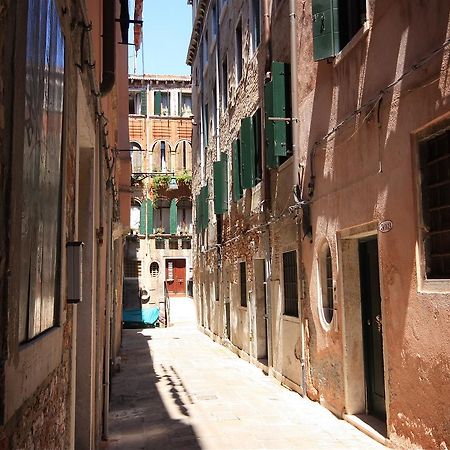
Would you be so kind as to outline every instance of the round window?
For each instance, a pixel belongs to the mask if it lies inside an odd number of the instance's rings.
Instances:
[[[159,264],[156,262],[152,262],[150,266],[150,273],[152,277],[157,277],[159,274]]]

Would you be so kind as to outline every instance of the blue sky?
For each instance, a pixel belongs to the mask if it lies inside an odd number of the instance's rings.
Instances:
[[[143,18],[144,22],[143,31],[143,47],[138,51],[136,61],[136,74],[143,74],[142,63],[143,56],[144,73],[152,74],[190,75],[190,67],[185,64],[192,23],[192,7],[187,4],[187,0],[143,0]],[[130,46],[129,51],[129,73],[134,74],[134,59],[135,52],[134,47]],[[130,15],[133,19],[134,9],[134,0],[130,4]],[[133,43],[133,26],[130,24],[130,36],[129,41]]]

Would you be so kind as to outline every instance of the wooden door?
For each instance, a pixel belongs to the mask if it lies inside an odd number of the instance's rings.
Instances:
[[[366,384],[367,413],[383,420],[386,419],[384,376],[383,345],[381,305],[378,258],[378,251],[377,238],[365,241],[361,241],[359,246],[361,287],[362,315],[363,336],[364,344],[364,356]]]
[[[186,295],[186,261],[183,259],[167,259],[166,262],[166,281],[169,295],[176,295],[181,296]]]

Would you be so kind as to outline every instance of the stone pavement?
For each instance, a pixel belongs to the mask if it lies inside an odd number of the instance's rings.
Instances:
[[[166,329],[124,330],[121,371],[113,377],[108,442],[104,448],[130,450],[141,449],[182,450],[201,449],[205,450],[278,449],[368,450],[386,449],[344,421],[338,419],[318,404],[305,399],[283,387],[252,365],[240,359],[233,353],[211,340],[197,329],[194,322],[194,308],[191,299],[172,299],[172,327]]]

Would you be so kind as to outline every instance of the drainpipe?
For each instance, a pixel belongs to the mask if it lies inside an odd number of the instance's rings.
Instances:
[[[268,368],[273,367],[272,344],[271,289],[271,257],[270,234],[270,226],[267,226],[264,236],[264,243],[265,265],[266,278],[264,284],[266,296],[266,311],[267,321],[266,326],[267,332]],[[262,119],[261,133],[262,153],[262,172],[264,191],[263,209],[266,225],[269,221],[271,200],[270,181],[270,171],[266,166],[265,121]],[[269,0],[263,0],[262,6],[263,18],[263,47],[266,51],[264,70],[264,81],[266,72],[270,71],[271,65],[270,19],[269,8]],[[265,111],[264,98],[262,94],[262,110]]]
[[[220,159],[220,131],[219,127],[220,117],[220,88],[219,79],[220,75],[219,70],[220,66],[219,65],[220,40],[219,31],[220,27],[217,26],[216,43],[215,56],[216,86],[216,96],[215,100],[216,112],[216,122],[215,126],[216,142],[216,151],[217,161],[221,160]],[[215,19],[217,24],[219,19],[218,16],[219,12],[219,8],[216,7],[216,15]]]
[[[299,151],[299,130],[298,107],[298,72],[297,49],[297,33],[296,0],[289,0],[290,45],[291,86],[291,114],[292,120],[291,124],[292,128],[292,146],[294,162],[293,167],[293,179],[297,180],[297,174],[300,168],[299,162],[300,158]],[[305,355],[306,351],[305,346],[305,334],[304,309],[303,305],[304,301],[303,296],[301,296],[301,306],[300,310],[301,318],[301,356],[302,396],[306,395],[306,378]],[[297,225],[297,229],[300,234],[297,239],[299,246],[300,262],[302,261],[301,234],[301,221]]]
[[[108,225],[109,229],[106,260],[107,273],[106,278],[106,294],[105,298],[106,302],[105,321],[105,339],[104,362],[104,388],[103,423],[103,435],[106,440],[108,437],[109,401],[110,393],[110,374],[111,332],[111,300],[112,292],[111,283],[112,279],[111,275],[112,261],[112,196],[107,195],[111,198],[108,199]]]
[[[102,80],[100,86],[100,92],[101,96],[104,96],[110,92],[114,85],[115,81],[115,61],[116,41],[115,0],[103,0],[103,63]],[[121,0],[121,8],[123,3],[126,0]]]

